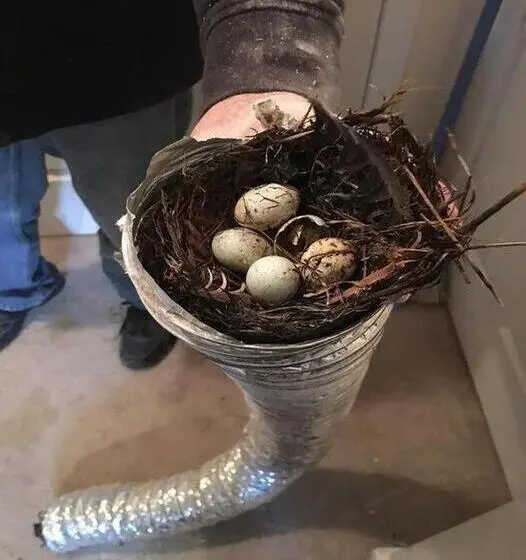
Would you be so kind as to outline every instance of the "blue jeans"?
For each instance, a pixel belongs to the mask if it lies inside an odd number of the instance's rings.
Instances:
[[[123,300],[137,306],[142,306],[131,281],[114,258],[114,252],[120,248],[120,233],[115,223],[124,212],[126,199],[143,178],[149,161],[154,153],[183,135],[189,122],[191,107],[191,95],[185,92],[172,99],[140,111],[95,123],[55,130],[40,137],[16,143],[0,150],[0,311],[25,311],[41,304],[54,295],[60,284],[56,269],[41,256],[38,229],[40,203],[46,191],[47,181],[44,154],[48,153],[64,159],[68,165],[75,189],[90,211],[100,228],[99,241],[103,270]]]

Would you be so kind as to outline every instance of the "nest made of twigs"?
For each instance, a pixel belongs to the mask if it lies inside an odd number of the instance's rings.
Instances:
[[[436,165],[430,149],[419,143],[410,132],[402,119],[391,108],[401,94],[397,93],[374,111],[351,112],[338,118],[316,106],[316,120],[299,123],[293,131],[275,125],[246,142],[225,141],[213,152],[182,163],[158,189],[136,230],[135,240],[141,262],[163,290],[197,318],[223,332],[246,342],[294,342],[317,338],[352,324],[384,303],[436,283],[448,262],[467,263],[489,284],[467,254],[475,227],[523,190],[523,186],[471,224],[465,216],[475,198],[469,181],[461,192],[438,178]],[[272,182],[293,186],[300,192],[301,204],[297,215],[316,215],[329,225],[331,236],[351,241],[358,250],[359,266],[353,278],[314,291],[303,288],[294,299],[279,307],[265,307],[252,298],[244,286],[244,277],[221,266],[211,254],[211,240],[217,232],[235,226],[233,211],[236,201],[250,188]],[[189,152],[198,150],[199,142],[189,145]],[[269,240],[273,241],[274,232],[269,232]]]

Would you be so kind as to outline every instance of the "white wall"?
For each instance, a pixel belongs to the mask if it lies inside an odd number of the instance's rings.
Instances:
[[[42,236],[65,235],[83,235],[96,233],[98,228],[91,215],[73,189],[70,176],[67,167],[63,161],[47,155],[46,162],[48,169],[48,178],[49,186],[41,206],[41,217],[38,225]]]
[[[505,304],[501,309],[486,288],[472,274],[469,286],[455,271],[452,278],[450,307],[454,322],[496,446],[512,495],[512,502],[464,524],[405,549],[393,550],[380,550],[370,559],[385,560],[523,560],[526,549],[526,300],[523,293],[526,282],[526,247],[479,251],[472,256],[489,277]],[[526,161],[524,145],[524,127],[526,119],[526,3],[522,0],[509,0],[503,3],[479,65],[455,131],[456,140],[471,169],[477,194],[475,214],[493,203],[526,179]],[[486,223],[477,234],[478,239],[484,242],[526,240],[526,197],[522,197]],[[463,174],[454,153],[448,151],[441,170],[454,182],[461,181]]]
[[[432,135],[439,121],[462,62],[462,61],[485,0],[386,0],[384,4],[376,51],[369,81],[385,96],[405,83],[414,90],[407,95],[400,107],[413,131],[423,139]],[[380,101],[380,95],[377,90],[370,88],[366,97],[366,106],[374,106]]]
[[[479,251],[474,256],[481,268],[486,271],[504,303],[501,309],[489,293],[475,277],[469,286],[455,273],[452,277],[450,306],[457,330],[513,493],[526,493],[526,300],[524,296],[526,281],[526,247]],[[524,145],[524,126],[526,122],[526,5],[523,0],[511,0],[503,4],[479,66],[455,132],[459,148],[471,168],[477,193],[475,213],[488,207],[526,179],[526,161]],[[526,240],[526,197],[523,196],[490,220],[477,233],[477,239],[487,242]],[[444,173],[457,182],[462,175],[454,155],[450,153],[444,163]]]
[[[358,109],[362,107],[370,76],[371,68],[374,55],[384,0],[369,0],[365,2],[361,0],[346,0],[345,25],[345,34],[340,55],[342,74],[341,82],[342,90],[342,110],[350,107]]]

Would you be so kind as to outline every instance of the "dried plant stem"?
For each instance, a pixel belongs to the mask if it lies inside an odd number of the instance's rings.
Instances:
[[[461,232],[471,234],[475,232],[477,228],[489,219],[507,205],[526,192],[526,182],[524,182],[495,204],[483,212],[477,217],[463,227]]]
[[[480,268],[476,263],[474,263],[472,259],[466,255],[462,257],[468,262],[475,273],[483,283],[489,290],[500,307],[504,307],[503,301],[498,294],[495,288],[487,276]]]
[[[502,242],[482,244],[469,245],[469,246],[465,248],[465,251],[471,251],[483,249],[502,248],[517,247],[521,247],[526,246],[526,241],[522,241],[518,242]]]
[[[454,234],[441,217],[436,209],[432,204],[415,177],[407,167],[404,167],[406,173],[409,177],[411,181],[422,197],[424,201],[452,241],[463,256],[464,260],[468,263],[477,275],[490,291],[493,295],[498,303],[502,306],[502,300],[498,295],[494,287],[483,271],[473,261],[471,257],[465,253],[465,248],[458,240]]]
[[[464,248],[460,243],[455,235],[451,229],[440,215],[422,188],[420,184],[414,175],[407,166],[404,166],[404,170],[411,182],[417,190],[424,202],[443,229],[444,231],[454,244],[462,251]]]

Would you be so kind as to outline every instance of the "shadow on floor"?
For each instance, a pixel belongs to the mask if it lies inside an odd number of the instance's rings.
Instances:
[[[224,523],[196,532],[147,544],[141,551],[147,552],[150,546],[165,554],[181,553],[204,548],[211,549],[278,535],[293,533],[303,529],[354,532],[387,546],[411,544],[457,524],[470,517],[476,512],[487,511],[491,506],[456,493],[422,485],[406,478],[375,474],[350,472],[345,470],[317,469],[312,470],[271,503]],[[131,553],[136,550],[137,544],[128,544],[113,550],[122,554]],[[330,532],[325,534],[325,539],[331,539]]]
[[[207,545],[215,546],[270,534],[285,533],[305,528],[339,529],[358,532],[372,537],[386,544],[406,544],[421,540],[444,529],[457,524],[484,509],[484,504],[460,494],[423,485],[407,478],[374,473],[360,473],[347,470],[317,469],[308,472],[287,491],[270,504],[233,520],[203,531]]]

